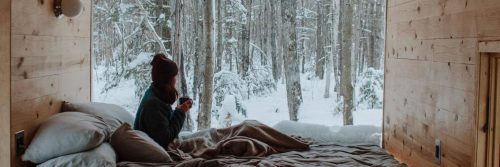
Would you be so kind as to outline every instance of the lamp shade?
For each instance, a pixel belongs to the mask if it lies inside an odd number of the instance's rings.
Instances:
[[[81,1],[79,0],[62,0],[61,4],[62,14],[63,14],[68,17],[74,17],[80,14],[83,8],[83,5]]]

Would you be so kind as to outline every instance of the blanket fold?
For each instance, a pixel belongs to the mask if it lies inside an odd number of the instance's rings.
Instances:
[[[289,136],[257,121],[253,120],[249,120],[227,128],[217,129],[212,128],[195,133],[186,137],[186,139],[173,142],[168,149],[174,154],[181,154],[185,153],[196,158],[203,158],[207,159],[222,155],[245,156],[252,156],[263,157],[273,154],[291,151],[304,151],[309,149],[310,142],[301,138]],[[185,155],[180,155],[180,159],[190,158]]]
[[[151,163],[129,162],[119,162],[118,167],[169,167],[173,166],[178,167],[219,167],[248,166],[271,167],[328,166],[376,166],[403,167],[406,165],[401,164],[379,147],[374,145],[346,146],[331,144],[312,144],[311,141],[294,136],[288,136],[274,129],[256,121],[245,121],[242,123],[228,128],[218,129],[209,129],[194,133],[179,140],[175,140],[169,147],[169,154],[176,162],[168,163]]]

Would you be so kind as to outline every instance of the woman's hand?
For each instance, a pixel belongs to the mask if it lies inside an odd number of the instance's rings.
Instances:
[[[188,100],[184,102],[184,103],[177,106],[176,109],[178,109],[184,112],[188,112],[190,108],[192,108],[193,101],[192,100]]]

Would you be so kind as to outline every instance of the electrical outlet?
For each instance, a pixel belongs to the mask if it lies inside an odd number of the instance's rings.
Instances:
[[[26,147],[24,141],[24,137],[25,135],[24,130],[22,130],[15,133],[15,135],[16,149],[15,147],[16,151],[16,155],[18,156],[22,156],[20,155],[24,154]]]
[[[441,154],[442,150],[441,147],[441,143],[440,139],[436,139],[435,142],[435,161],[437,164],[441,164]]]

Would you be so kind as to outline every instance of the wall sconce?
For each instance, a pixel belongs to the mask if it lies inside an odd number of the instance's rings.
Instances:
[[[83,8],[83,5],[81,1],[79,0],[54,0],[54,13],[56,17],[60,17],[62,15],[69,17],[74,17],[80,14]]]

